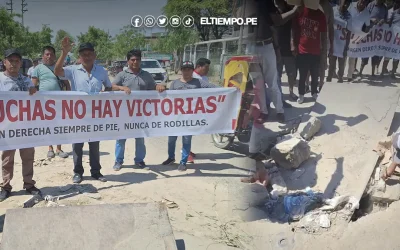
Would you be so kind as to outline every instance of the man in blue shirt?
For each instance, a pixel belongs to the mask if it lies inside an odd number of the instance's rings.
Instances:
[[[55,66],[54,71],[57,76],[67,78],[71,83],[71,90],[83,92],[90,94],[98,93],[102,91],[102,87],[104,86],[106,91],[112,91],[112,86],[107,71],[102,67],[95,64],[96,56],[94,46],[90,43],[84,43],[79,45],[79,57],[81,61],[81,65],[71,65],[63,68],[63,64],[67,55],[72,49],[72,45],[68,37],[65,37],[62,42],[62,52]],[[101,167],[100,162],[99,141],[93,142],[89,142],[89,152],[91,171],[91,176],[95,179],[106,183],[106,179],[100,172]],[[82,163],[83,149],[84,143],[75,143],[73,146],[74,172],[73,183],[79,183],[83,180],[82,177],[84,170]]]

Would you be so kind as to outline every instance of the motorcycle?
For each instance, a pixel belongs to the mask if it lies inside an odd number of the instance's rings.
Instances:
[[[249,143],[253,122],[252,118],[248,118],[248,112],[254,99],[254,89],[257,79],[262,76],[261,64],[256,56],[234,56],[227,60],[224,67],[224,87],[239,87],[242,93],[241,103],[235,131],[230,134],[213,134],[211,135],[213,143],[217,148],[226,149],[232,146],[233,143],[236,137],[240,143]]]

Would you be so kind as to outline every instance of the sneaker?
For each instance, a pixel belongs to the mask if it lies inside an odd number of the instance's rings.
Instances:
[[[81,174],[75,173],[73,177],[73,183],[81,183],[83,179]]]
[[[175,163],[175,159],[168,158],[167,160],[162,163],[162,165],[169,165]]]
[[[93,178],[102,182],[107,182],[107,179],[100,173],[91,175],[92,177]]]
[[[137,166],[142,169],[147,170],[149,170],[149,168],[145,163],[143,160],[142,162],[136,163],[136,167]]]
[[[190,152],[190,154],[192,157],[196,157],[196,154],[192,152]]]
[[[68,158],[69,156],[69,154],[64,152],[65,151],[60,150],[62,151],[55,152],[57,153],[55,154],[61,158]]]
[[[299,104],[305,103],[304,102],[304,95],[299,95],[299,97],[297,101]]]
[[[291,99],[294,101],[295,101],[299,98],[292,92],[290,94]]]
[[[343,78],[338,78],[338,83],[343,83]]]
[[[47,158],[55,158],[55,154],[54,151],[50,151],[52,150],[48,151],[47,156]]]
[[[318,95],[319,94],[313,94],[312,96],[315,101],[317,101]]]
[[[396,79],[396,75],[393,73],[389,76],[393,79]]]
[[[41,192],[37,187],[33,186],[33,187],[26,189],[26,192],[32,195],[41,195]]]
[[[1,189],[0,194],[0,202],[4,201],[6,199],[10,196],[11,192],[7,190]]]
[[[113,167],[114,172],[115,171],[119,171],[122,167],[122,164],[118,163],[115,163]]]
[[[181,171],[182,172],[187,170],[187,168],[185,164],[181,163],[178,167],[178,171]]]
[[[187,162],[193,164],[194,164],[194,157],[190,154],[189,154]]]

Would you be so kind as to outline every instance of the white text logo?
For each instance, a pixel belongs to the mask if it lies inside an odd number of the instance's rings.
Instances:
[[[201,17],[200,22],[201,25],[219,25],[223,26],[242,25],[257,25],[257,18],[253,17],[243,18],[227,18],[207,17]]]

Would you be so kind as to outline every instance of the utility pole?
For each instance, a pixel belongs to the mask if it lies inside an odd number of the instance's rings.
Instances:
[[[9,0],[9,2],[6,2],[6,5],[10,7],[7,8],[8,12],[9,10],[12,15],[13,13],[13,0]],[[12,46],[12,34],[13,33],[9,34],[8,38],[9,40],[9,46]]]
[[[22,26],[24,26],[24,13],[28,11],[25,7],[27,6],[26,0],[21,0],[21,6],[22,22]]]
[[[238,51],[239,56],[242,52],[243,37],[243,33],[244,25],[242,25],[241,24],[239,33],[238,50]],[[246,6],[246,0],[243,0],[242,13],[242,20],[245,20]]]
[[[9,2],[6,2],[6,5],[11,7],[7,8],[8,12],[9,10],[12,15],[13,11],[13,0],[9,0]]]

